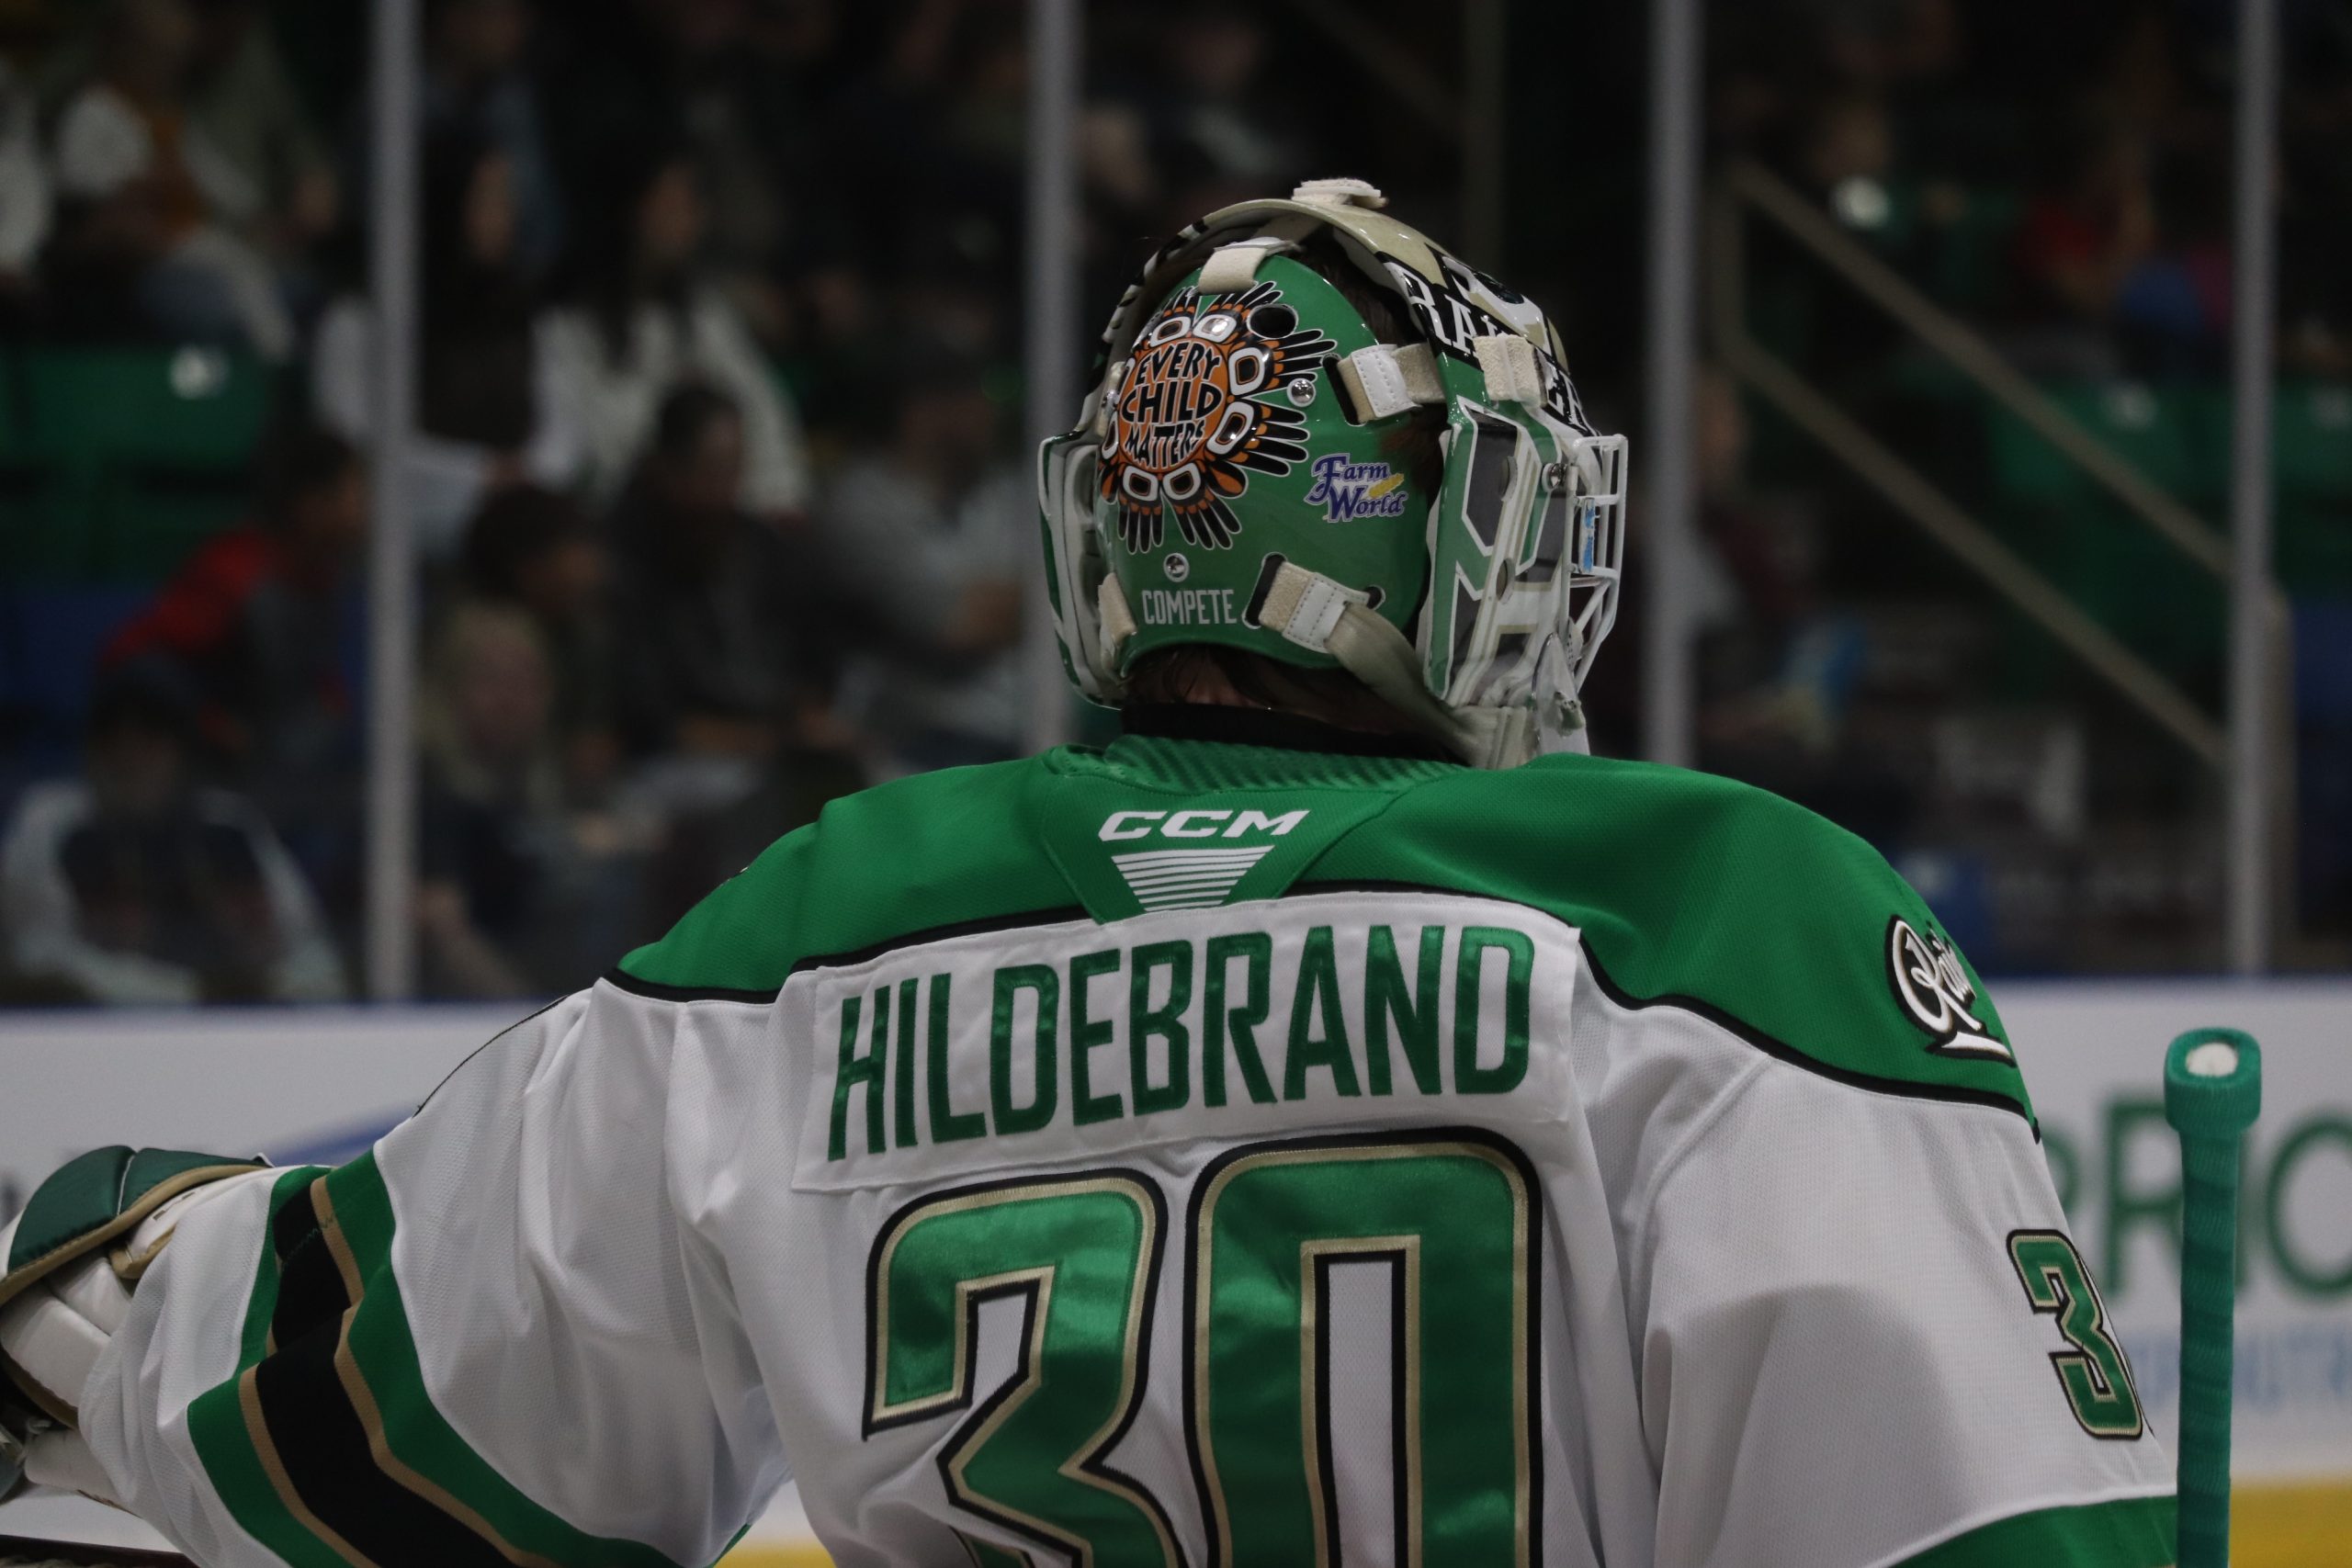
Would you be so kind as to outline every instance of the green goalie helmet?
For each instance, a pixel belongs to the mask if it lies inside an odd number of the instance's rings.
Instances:
[[[1345,668],[1466,761],[1497,768],[1583,743],[1577,689],[1614,617],[1622,557],[1625,441],[1593,432],[1567,374],[1557,333],[1538,308],[1381,212],[1381,194],[1359,180],[1329,180],[1212,213],[1160,248],[1125,295],[1103,336],[1105,374],[1087,398],[1077,429],[1042,444],[1039,474],[1056,625],[1070,677],[1088,699],[1116,706],[1136,660],[1161,648],[1227,644],[1307,668]],[[1383,341],[1348,294],[1395,302],[1376,314],[1404,324]]]

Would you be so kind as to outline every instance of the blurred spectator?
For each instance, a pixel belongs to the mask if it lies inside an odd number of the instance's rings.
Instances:
[[[744,457],[743,422],[723,392],[690,383],[663,401],[652,448],[611,522],[620,581],[615,625],[627,628],[628,652],[619,668],[622,729],[638,760],[616,805],[635,833],[665,840],[649,874],[649,900],[657,926],[683,912],[715,879],[729,874],[780,833],[812,818],[824,801],[866,781],[853,755],[860,741],[835,718],[831,701],[840,643],[852,616],[838,582],[824,577],[803,528],[781,529],[752,518],[736,504]]]
[[[1826,607],[1820,589],[1822,525],[1814,508],[1759,500],[1746,480],[1749,427],[1737,387],[1721,368],[1708,367],[1696,383],[1696,425],[1702,543],[1697,618],[1703,629],[1710,692],[1700,727],[1710,747],[1745,755],[1752,769],[1757,753],[1785,753],[1784,766],[1816,764],[1835,749],[1862,655],[1859,626]]]
[[[1749,427],[1736,386],[1721,369],[1710,367],[1697,381],[1695,430],[1701,493],[1701,543],[1693,611],[1700,631],[1701,711],[1698,716],[1701,766],[1772,788],[1866,834],[1898,829],[1917,804],[1910,791],[1854,739],[1852,712],[1871,649],[1864,619],[1833,602],[1824,589],[1825,527],[1818,505],[1809,499],[1759,495],[1747,479]]]
[[[838,187],[832,96],[844,52],[842,0],[759,0],[746,8],[743,44],[721,80],[727,102],[705,110],[690,96],[686,117],[717,204],[729,219],[714,236],[719,264],[732,271],[729,288],[764,340],[780,348],[800,329],[792,276],[822,260],[843,261],[842,209],[848,202]]]
[[[2287,104],[2282,136],[2278,281],[2283,369],[2327,377],[2352,377],[2352,272],[2344,263],[2352,254],[2352,161],[2342,154],[2352,142],[2352,28],[2323,26],[2313,16],[2303,29],[2290,30]]]
[[[2233,309],[2229,175],[2220,156],[2184,153],[2171,160],[2159,185],[2159,250],[2129,283],[2117,305],[2117,326],[2133,368],[2148,376],[2219,375],[2225,361],[2226,336]]]
[[[1897,172],[1894,128],[1886,103],[1876,94],[1854,92],[1826,97],[1812,108],[1799,152],[1799,173],[1804,185],[1849,229],[1876,239],[1900,220],[1907,225],[1909,214],[1897,212],[1892,186]]]
[[[275,361],[291,356],[296,331],[269,262],[231,225],[266,205],[248,178],[195,120],[188,93],[198,38],[197,17],[186,0],[113,0],[101,32],[95,75],[64,105],[54,135],[55,182],[61,203],[60,231],[49,265],[50,281],[83,331],[103,336],[126,318],[170,338],[245,348]]]
[[[1265,74],[1272,50],[1263,16],[1251,6],[1219,0],[1166,11],[1154,79],[1139,84],[1152,127],[1156,159],[1168,173],[1176,209],[1160,227],[1170,229],[1203,212],[1272,190],[1285,190],[1303,176],[1306,148],[1296,98],[1283,90],[1270,90]]]
[[[31,93],[5,62],[0,62],[0,324],[21,319],[30,306],[35,261],[49,234],[52,216],[50,183],[41,158],[36,126],[36,107]]]
[[[102,687],[90,715],[85,778],[42,783],[26,794],[0,852],[0,920],[8,934],[9,965],[18,976],[60,984],[86,1001],[114,1005],[184,1004],[196,1001],[333,1000],[344,995],[340,966],[304,879],[260,812],[241,795],[196,784],[192,702],[171,680],[151,671],[118,676]]]
[[[571,498],[526,484],[503,491],[490,501],[468,527],[463,556],[464,589],[477,602],[519,609],[534,622],[551,671],[553,726],[563,750],[568,798],[577,805],[605,797],[619,759],[616,716],[614,630],[610,612],[608,555],[591,521]]]
[[[2112,345],[2102,331],[2112,323],[2120,302],[2154,252],[2158,235],[2147,147],[2136,139],[2110,129],[2094,128],[2079,132],[2069,153],[2055,165],[2055,177],[2030,201],[2018,233],[2014,258],[2027,309],[2045,329],[2039,343],[2023,355],[2036,369],[2079,375],[2109,374],[2115,369]]]
[[[910,355],[903,401],[887,443],[854,457],[829,492],[821,514],[826,548],[841,580],[869,586],[874,617],[866,652],[849,677],[844,706],[892,744],[901,766],[918,768],[1001,759],[1020,750],[1026,696],[1015,649],[1021,634],[1022,570],[1035,542],[1035,499],[1023,469],[998,461],[998,411],[986,393],[979,365],[967,357],[933,351]]]
[[[565,811],[553,724],[554,680],[537,626],[520,609],[472,603],[454,609],[436,637],[428,661],[420,719],[423,784],[423,870],[417,901],[428,995],[487,998],[556,993],[582,985],[628,939],[635,907],[631,862],[619,839],[596,818],[574,818]]]
[[[526,68],[533,21],[526,0],[429,0],[425,24],[424,116],[428,136],[466,135],[492,148],[504,158],[511,189],[514,258],[527,277],[544,278],[560,255],[565,227],[562,196],[549,153],[538,85]]]
[[[1812,11],[1817,33],[1816,45],[1825,64],[1839,75],[1854,83],[1891,85],[1931,75],[1950,68],[1958,54],[1961,28],[1956,0],[1806,0],[1802,9]]]
[[[961,275],[984,297],[1001,301],[1019,298],[1018,244],[1024,163],[1025,47],[1018,9],[965,0],[917,0],[882,38],[874,66],[849,78],[834,96],[826,147],[832,190],[832,255],[887,298],[911,277]],[[862,193],[891,191],[888,200],[874,201]]]
[[[1914,262],[1926,227],[1945,213],[1939,203],[1923,203],[1919,191],[1899,173],[1894,120],[1884,98],[1871,92],[1854,91],[1827,96],[1811,107],[1803,123],[1795,162],[1798,183],[1860,241],[1899,267]],[[1833,289],[1816,297],[1813,363],[1820,373],[1832,376],[1881,365],[1900,333],[1885,312],[1848,289]]]
[[[2037,196],[2026,210],[2016,254],[2029,305],[2057,326],[2051,343],[2063,351],[2046,368],[2090,374],[2118,368],[2146,376],[2216,370],[2227,323],[2230,288],[2225,175],[2218,158],[2181,150],[2160,165],[2149,143],[2136,132],[2101,126],[2086,133],[2059,184]]]
[[[198,29],[190,69],[189,118],[191,127],[239,177],[210,189],[220,219],[270,255],[281,268],[300,266],[305,252],[326,234],[337,218],[338,192],[330,163],[264,17],[261,0],[194,0]]]
[[[811,483],[798,416],[739,313],[697,268],[707,213],[692,164],[680,155],[647,157],[636,178],[616,180],[605,231],[582,234],[582,274],[572,300],[550,323],[551,343],[562,384],[575,401],[589,448],[588,480],[594,494],[608,498],[624,485],[645,452],[664,398],[683,382],[698,379],[722,390],[739,412],[745,456],[735,500],[747,511],[772,519],[805,512]]]
[[[832,232],[855,222],[862,202],[839,198],[842,138],[831,112],[845,69],[838,49],[838,0],[583,0],[550,18],[548,106],[553,139],[573,201],[583,210],[598,206],[615,166],[628,167],[649,147],[669,145],[692,164],[708,206],[702,268],[763,345],[783,346],[800,325],[786,271],[808,260],[822,236],[832,257],[857,252]]]
[[[416,403],[418,429],[409,454],[406,493],[420,549],[429,560],[453,555],[460,533],[488,493],[524,480],[563,489],[578,475],[585,457],[549,327],[539,315],[536,291],[516,249],[517,217],[512,165],[504,152],[468,133],[451,132],[428,142],[423,168],[422,316]],[[312,391],[319,418],[354,442],[364,440],[371,425],[373,331],[368,301],[354,296],[338,301],[322,321],[312,363]]]
[[[639,72],[666,69],[677,127],[707,200],[708,224],[703,263],[763,337],[770,336],[780,310],[769,286],[783,248],[787,197],[778,163],[801,128],[792,113],[807,106],[768,49],[756,48],[744,0],[638,0],[636,10],[650,35],[651,50],[632,62]]]
[[[118,633],[104,655],[110,669],[150,660],[184,671],[198,694],[199,731],[211,757],[260,799],[318,883],[333,896],[356,829],[358,742],[351,675],[359,639],[357,570],[369,522],[363,465],[353,446],[331,433],[312,429],[286,433],[261,457],[254,521],[213,537],[184,564],[150,606]]]
[[[726,392],[691,382],[663,399],[640,470],[615,512],[609,527],[622,569],[617,623],[628,629],[631,650],[624,664],[624,709],[639,750],[674,750],[711,756],[765,759],[782,748],[807,707],[821,705],[829,684],[832,624],[840,617],[795,531],[782,531],[750,516],[737,502],[746,458],[745,422]]]

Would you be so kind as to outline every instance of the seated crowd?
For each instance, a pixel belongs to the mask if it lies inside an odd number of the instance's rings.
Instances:
[[[837,794],[893,773],[1010,756],[1023,744],[1022,592],[1036,529],[1019,431],[1026,6],[1001,0],[423,0],[415,428],[398,483],[420,568],[418,947],[429,996],[544,995],[578,984]],[[352,990],[361,934],[367,552],[379,340],[366,276],[370,207],[365,64],[349,9],[304,0],[16,0],[0,9],[0,350],[135,347],[259,367],[277,391],[241,517],[131,582],[140,601],[97,634],[75,766],[0,767],[0,1001],[318,998]],[[1709,137],[1716,161],[1755,156],[1807,193],[1857,241],[2045,379],[2211,378],[2227,342],[2225,8],[2096,0],[2060,14],[2019,0],[1722,0],[1710,6]],[[1888,702],[1887,671],[1920,669],[1922,631],[1985,622],[1975,602],[1917,608],[1916,563],[1887,550],[1884,510],[1804,468],[1729,379],[1701,384],[1701,762],[1793,794],[1892,849],[1951,841],[1948,778],[1927,776],[1915,692]],[[1464,197],[1459,150],[1417,116],[1361,113],[1380,51],[1338,59],[1311,21],[1230,0],[1102,0],[1089,8],[1080,266],[1094,320],[1150,242],[1199,213],[1317,175],[1374,173],[1404,211],[1437,218]],[[1641,359],[1639,244],[1590,232],[1638,210],[1642,82],[1632,71],[1580,82],[1573,201],[1512,201],[1513,265],[1566,321],[1583,392],[1605,423],[1628,424]],[[1803,258],[1759,241],[1748,261],[1758,334],[1892,433],[1964,502],[1992,469],[1947,395],[1906,383],[1900,335]],[[2282,373],[2352,378],[2352,292],[2344,286],[2346,43],[2292,17],[2281,231]],[[1514,39],[1639,59],[1643,9],[1516,7]],[[1631,657],[1588,694],[1604,748],[1636,734]],[[2352,923],[2352,848],[2338,848],[2316,902]],[[2062,968],[2075,954],[1982,937],[1970,950]],[[2281,532],[2352,534],[2352,497]],[[2331,780],[2303,780],[2307,796],[2352,791],[2352,728]],[[1366,16],[1403,38],[1413,17],[1374,5]]]
[[[1014,151],[959,130],[970,177],[927,199],[987,205],[978,223],[883,272],[848,266],[869,219],[835,213],[821,120],[833,107],[880,115],[901,96],[978,105],[1017,92],[1018,17],[987,4],[921,6],[921,39],[865,32],[833,5],[685,7],[630,0],[555,8],[514,0],[427,0],[414,431],[398,479],[421,570],[417,938],[425,995],[486,998],[552,993],[580,983],[834,795],[900,771],[1012,755],[1023,718],[1013,653],[1034,522],[1010,424]],[[303,10],[247,0],[56,0],[41,47],[0,70],[0,344],[194,346],[279,369],[243,521],[201,539],[97,643],[75,770],[0,777],[0,999],[127,1004],[330,998],[352,993],[361,931],[367,569],[378,334],[367,288],[365,92]],[[835,88],[831,68],[888,46],[876,75]],[[896,147],[838,178],[891,181]]]

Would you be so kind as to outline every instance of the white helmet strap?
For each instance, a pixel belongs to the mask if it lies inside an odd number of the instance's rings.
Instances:
[[[1275,557],[1279,563],[1257,593],[1248,616],[1296,644],[1330,656],[1372,692],[1411,721],[1421,733],[1474,766],[1491,769],[1514,767],[1542,751],[1570,748],[1566,736],[1582,732],[1581,711],[1571,701],[1555,718],[1552,733],[1545,733],[1535,714],[1523,709],[1450,708],[1429,691],[1419,655],[1404,634],[1371,608],[1367,593]]]

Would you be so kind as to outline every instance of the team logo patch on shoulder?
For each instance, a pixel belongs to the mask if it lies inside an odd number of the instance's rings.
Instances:
[[[1922,932],[1899,915],[1890,919],[1886,937],[1886,954],[1891,985],[1896,1000],[1915,1024],[1930,1037],[1929,1050],[1941,1054],[2013,1062],[2013,1054],[1973,1011],[1976,992],[1954,948],[1933,929]]]
[[[1131,552],[1157,549],[1163,537],[1163,516],[1172,511],[1184,539],[1195,548],[1226,548],[1240,529],[1229,503],[1246,491],[1252,473],[1283,475],[1306,458],[1306,423],[1297,389],[1328,363],[1337,344],[1318,330],[1300,327],[1298,315],[1272,283],[1260,283],[1236,295],[1204,300],[1195,289],[1181,290],[1146,324],[1110,398],[1112,426],[1099,457],[1101,495],[1118,507],[1121,539]]]

